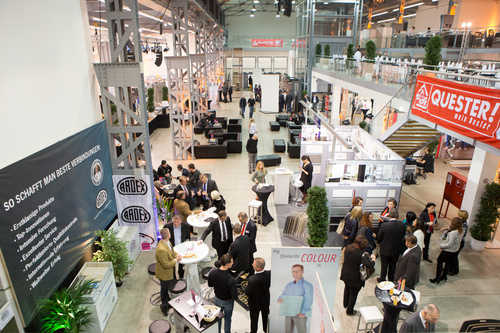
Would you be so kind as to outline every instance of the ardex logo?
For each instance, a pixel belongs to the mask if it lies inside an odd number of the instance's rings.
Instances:
[[[107,192],[107,191],[103,189],[99,191],[96,198],[96,208],[99,209],[102,207],[107,200],[108,197]]]
[[[123,222],[130,223],[147,223],[151,220],[151,216],[149,212],[143,207],[139,206],[129,206],[122,211],[121,216]]]
[[[147,192],[147,186],[146,182],[142,180],[138,180],[133,177],[127,177],[120,180],[120,181],[117,185],[118,192],[123,195],[145,195]]]
[[[427,90],[426,84],[424,83],[419,89],[416,95],[415,96],[415,101],[414,106],[415,106],[424,110],[427,110],[429,103],[429,94]]]

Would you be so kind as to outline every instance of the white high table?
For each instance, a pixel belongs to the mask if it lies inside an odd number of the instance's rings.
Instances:
[[[193,214],[187,217],[187,223],[191,226],[198,229],[198,234],[200,238],[205,230],[209,225],[211,220],[219,216],[214,212],[216,207],[213,207],[199,214]],[[204,241],[207,245],[209,250],[209,255],[202,261],[208,261],[216,255],[216,252],[211,245],[212,241],[212,233],[210,233]]]
[[[186,241],[182,243],[175,246],[174,249],[176,252],[183,256],[187,253],[194,253],[195,256],[188,258],[184,258],[178,263],[185,265],[187,289],[192,289],[201,294],[202,290],[199,279],[198,267],[198,263],[203,259],[208,256],[209,250],[207,245],[203,243],[199,244],[195,241]]]

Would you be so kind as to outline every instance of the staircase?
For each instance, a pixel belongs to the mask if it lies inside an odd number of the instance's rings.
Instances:
[[[442,134],[442,133],[418,122],[408,119],[405,123],[400,126],[393,126],[387,130],[382,137],[378,139],[395,152],[402,157],[408,157],[431,142],[439,138]]]

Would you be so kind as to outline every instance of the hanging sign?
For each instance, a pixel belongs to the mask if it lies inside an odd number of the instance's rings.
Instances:
[[[139,231],[142,247],[147,246],[143,249],[147,249],[156,244],[156,215],[153,206],[149,175],[144,176],[142,179],[137,179],[133,176],[113,175],[113,181],[115,190],[116,206],[118,212],[119,226],[135,226],[139,227]]]
[[[433,122],[450,130],[500,149],[500,92],[499,90],[463,84],[456,82],[418,75],[412,106],[412,114]]]
[[[283,39],[252,39],[252,47],[283,47]]]

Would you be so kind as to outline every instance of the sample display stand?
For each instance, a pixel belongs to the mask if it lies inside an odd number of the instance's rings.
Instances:
[[[85,332],[90,333],[99,333],[103,332],[114,308],[116,304],[118,297],[114,276],[112,263],[108,262],[87,262],[80,271],[71,284],[74,284],[81,280],[91,279],[95,279],[97,283],[91,293],[84,296],[86,305],[87,304],[92,315],[93,323]]]

